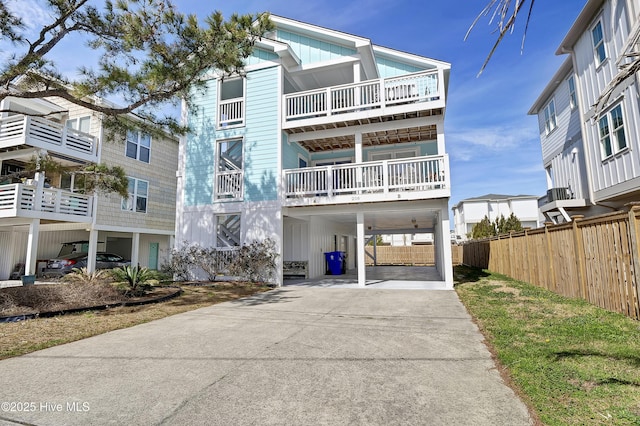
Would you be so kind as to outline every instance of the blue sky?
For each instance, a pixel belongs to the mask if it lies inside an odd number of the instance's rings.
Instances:
[[[221,10],[226,17],[233,13],[255,13],[264,11],[321,26],[369,38],[376,44],[452,63],[445,127],[446,143],[451,165],[452,185],[451,207],[462,199],[491,193],[543,195],[547,188],[542,164],[537,120],[526,113],[564,59],[555,55],[556,48],[585,4],[585,0],[537,0],[527,35],[524,52],[520,54],[524,19],[513,33],[503,41],[483,74],[475,78],[495,39],[487,19],[480,21],[465,43],[464,36],[468,28],[488,0],[445,1],[441,2],[362,0],[336,0],[295,2],[288,0],[232,1],[174,0],[181,12],[195,14],[203,18],[214,10]],[[46,20],[46,16],[36,5],[38,0],[13,0],[23,10],[28,10],[27,19],[35,25]],[[66,48],[64,65],[69,72],[83,64],[88,57]]]

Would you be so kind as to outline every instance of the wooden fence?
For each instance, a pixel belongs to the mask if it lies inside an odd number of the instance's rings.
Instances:
[[[564,296],[583,299],[603,308],[622,313],[634,319],[640,319],[639,291],[640,255],[640,207],[635,206],[627,212],[618,212],[589,218],[575,217],[571,223],[550,226],[489,239],[466,242],[463,247],[463,263],[495,272],[548,289]]]
[[[376,253],[377,265],[431,266],[435,265],[435,254],[433,245],[415,245],[413,246],[377,246],[375,251]],[[451,245],[453,265],[458,265],[462,263],[463,246]],[[371,257],[365,256],[366,266],[371,266],[375,263]],[[374,255],[374,246],[366,246],[366,252],[372,256]]]

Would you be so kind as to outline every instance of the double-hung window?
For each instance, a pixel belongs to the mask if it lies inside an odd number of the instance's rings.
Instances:
[[[143,213],[147,213],[147,206],[149,183],[146,181],[130,177],[128,177],[128,197],[122,199],[122,210]]]
[[[596,66],[601,65],[606,59],[606,52],[604,40],[604,34],[603,30],[602,21],[598,21],[591,31],[595,58],[596,62]]]
[[[147,163],[151,162],[150,161],[151,136],[145,133],[137,131],[127,131],[126,150],[126,156]]]
[[[548,134],[555,129],[557,125],[555,109],[555,103],[553,98],[547,105],[544,109],[545,132]]]
[[[573,76],[572,76],[567,80],[568,84],[569,92],[570,104],[570,108],[573,109],[577,106],[577,96],[576,91],[575,80]]]
[[[622,105],[620,103],[602,116],[598,122],[599,136],[603,160],[626,148],[627,146],[624,124]]]

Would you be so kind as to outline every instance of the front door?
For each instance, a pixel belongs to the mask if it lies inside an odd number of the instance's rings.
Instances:
[[[150,243],[149,248],[149,261],[148,265],[149,269],[153,270],[157,270],[158,268],[158,259],[159,247],[159,243]]]

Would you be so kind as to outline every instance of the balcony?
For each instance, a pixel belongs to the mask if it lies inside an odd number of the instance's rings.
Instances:
[[[450,196],[450,185],[448,155],[428,156],[397,160],[389,160],[284,170],[284,205],[293,206],[371,202],[441,198]]]
[[[79,194],[52,188],[44,188],[39,192],[36,186],[21,184],[0,185],[0,218],[34,218],[80,222],[90,222],[92,218],[92,196]]]
[[[406,75],[401,77],[373,80],[284,95],[284,129],[293,129],[298,127],[339,121],[357,120],[406,113],[413,113],[441,108],[445,105],[443,90],[443,72],[435,70]]]
[[[215,200],[240,201],[243,197],[243,170],[234,170],[232,171],[216,172]]]
[[[218,121],[218,125],[221,129],[230,126],[240,126],[244,125],[244,98],[229,99],[231,100],[220,101],[218,107],[219,112]]]
[[[38,117],[16,115],[0,119],[0,150],[4,149],[33,147],[42,149],[68,157],[88,162],[97,162],[97,142],[93,136],[64,126],[56,122]]]

